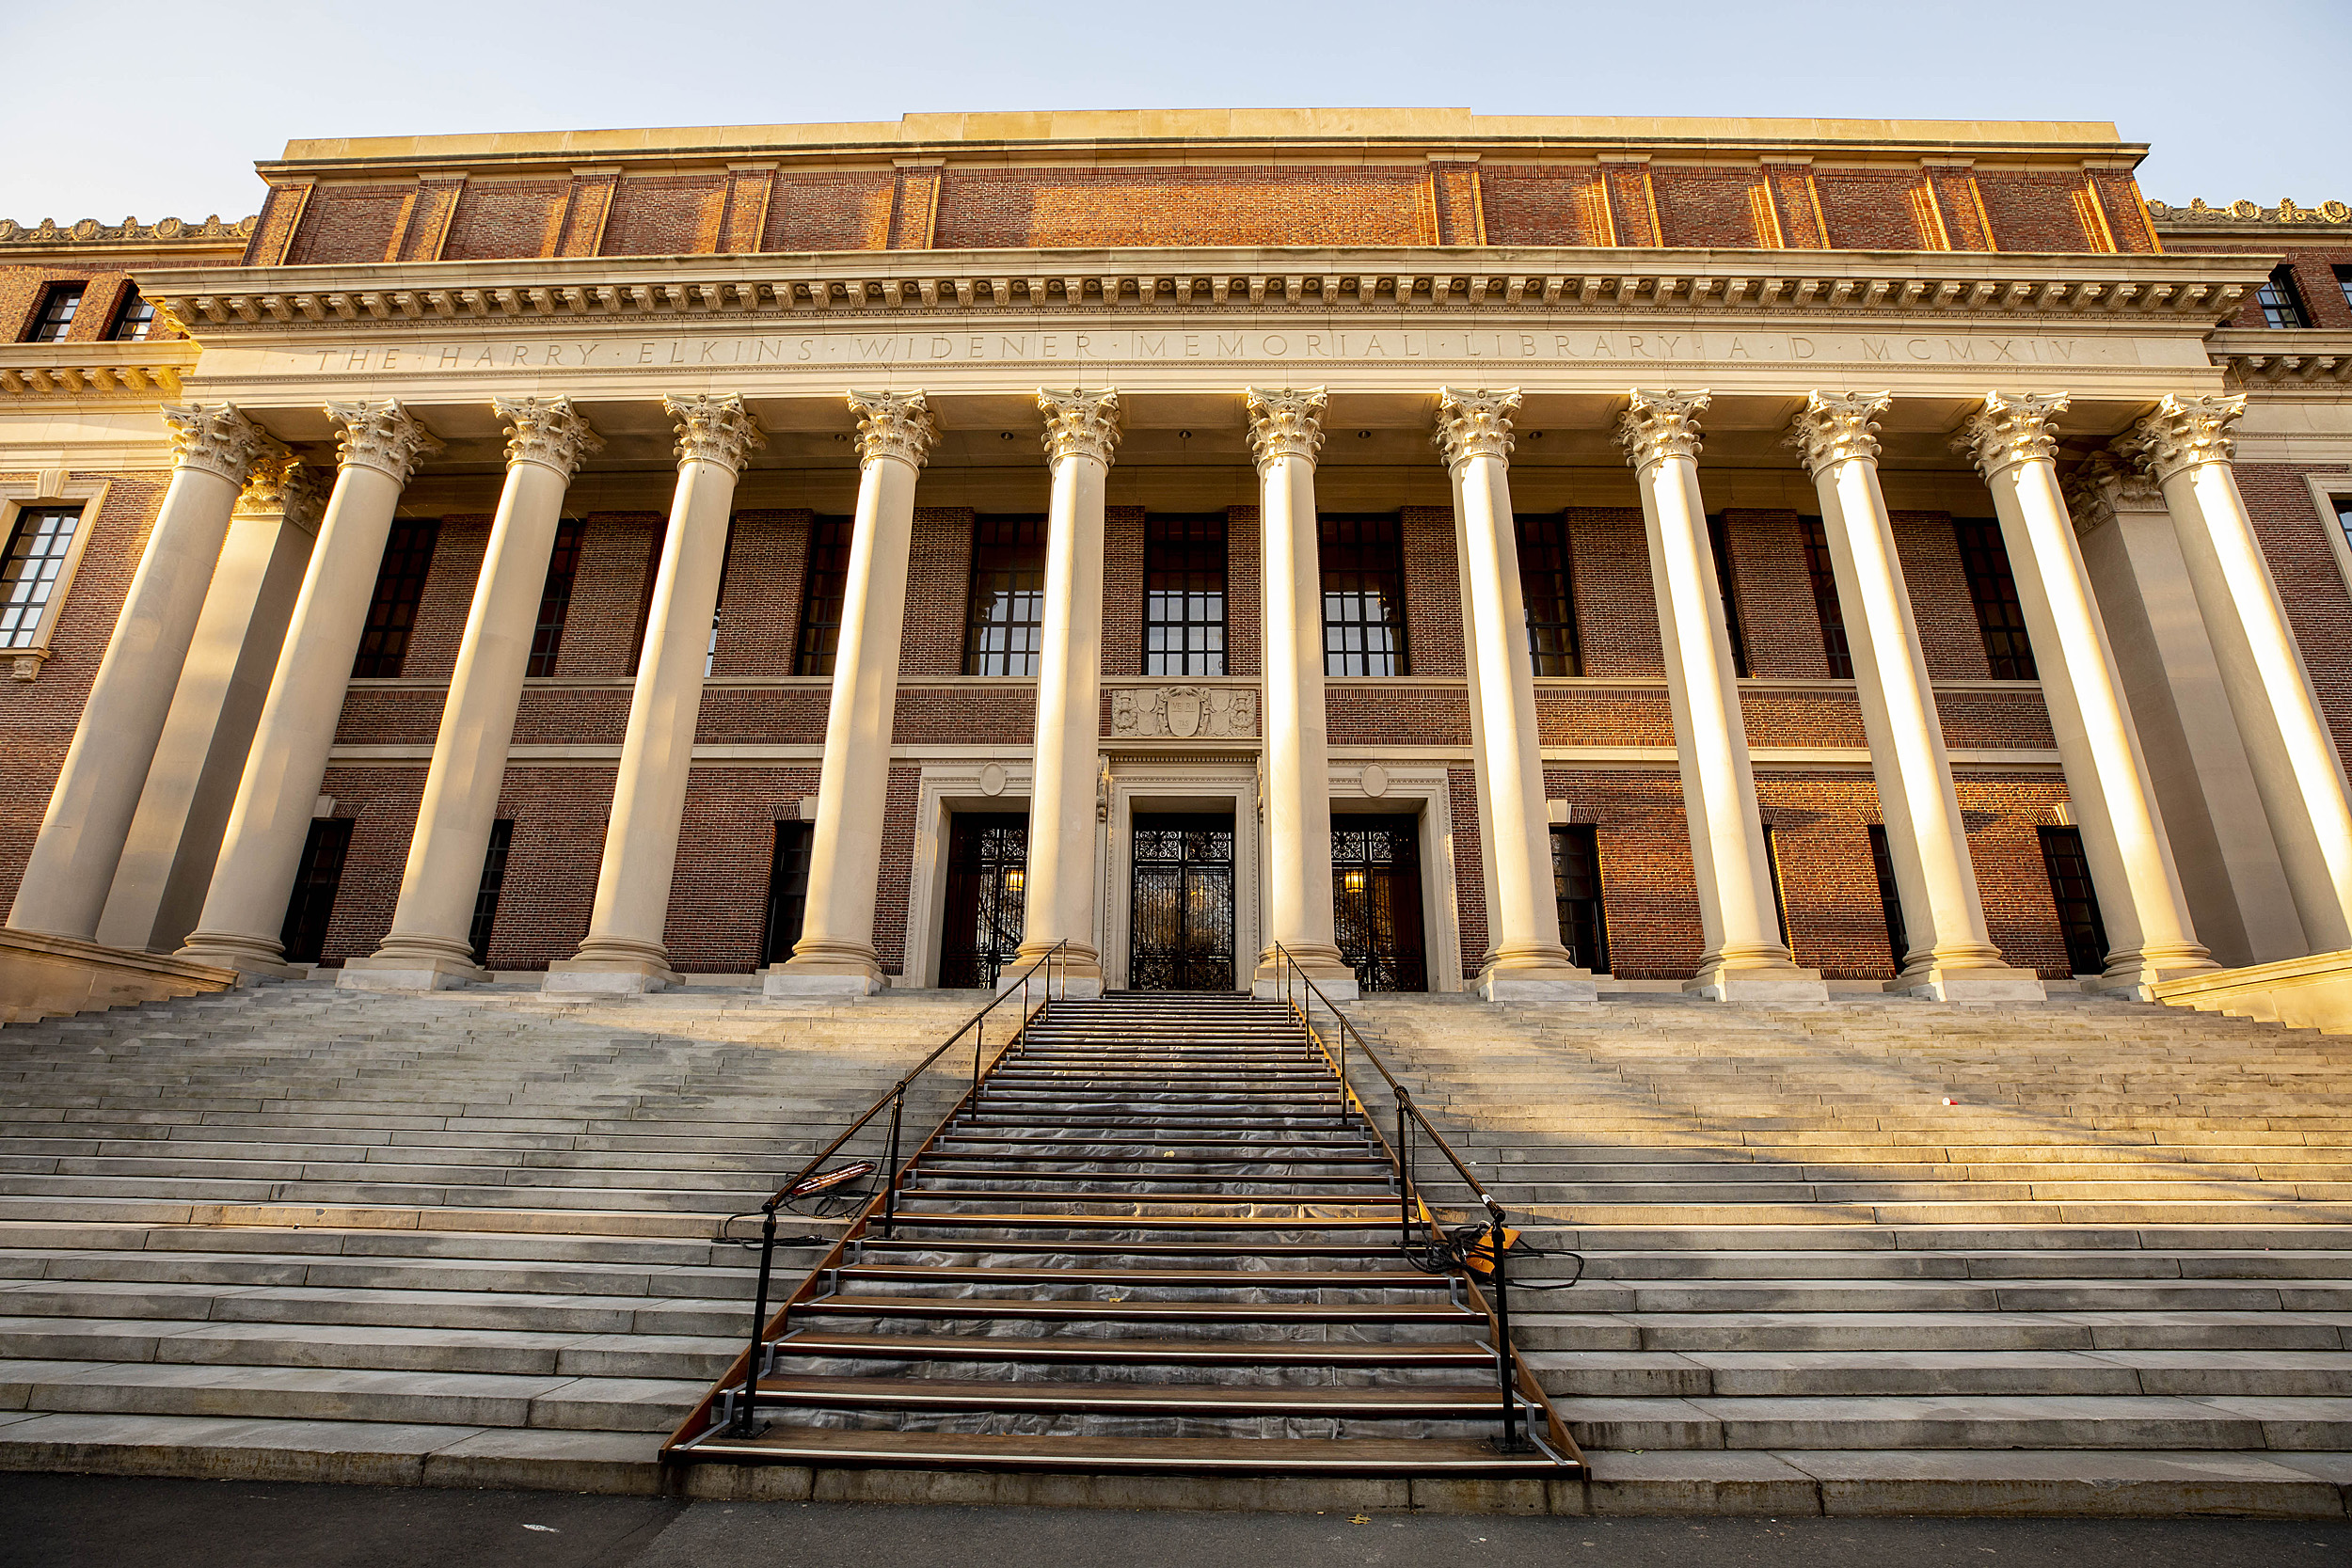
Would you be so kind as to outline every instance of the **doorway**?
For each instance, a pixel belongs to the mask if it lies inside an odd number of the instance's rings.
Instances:
[[[1132,818],[1129,988],[1140,990],[1228,991],[1234,990],[1235,832],[1231,815],[1138,813]]]
[[[1346,816],[1335,817],[1332,832],[1333,891],[1336,941],[1343,958],[1355,970],[1359,990],[1366,991],[1424,991],[1428,989],[1417,816]]]
[[[938,985],[945,988],[993,989],[1002,971],[1014,960],[1023,933],[1027,818],[1025,813],[956,813],[950,820]]]

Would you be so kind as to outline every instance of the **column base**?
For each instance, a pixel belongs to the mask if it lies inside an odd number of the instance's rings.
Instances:
[[[490,972],[474,962],[469,946],[435,938],[403,934],[395,930],[373,957],[346,961],[336,981],[338,989],[395,992],[412,991],[422,992],[459,988],[489,981]]]
[[[1283,949],[1327,999],[1336,1002],[1357,1000],[1360,993],[1356,974],[1334,945],[1317,943],[1294,946],[1286,942]],[[1287,966],[1279,962],[1272,947],[1263,950],[1250,982],[1251,995],[1263,999],[1276,999],[1283,996],[1282,976]],[[1295,974],[1291,981],[1295,988]]]
[[[1574,964],[1566,949],[1554,945],[1502,948],[1489,954],[1471,989],[1483,999],[1491,1003],[1522,1002],[1590,1003],[1597,1000],[1597,983],[1589,972]]]
[[[2178,943],[2130,951],[2119,950],[2109,954],[2107,970],[2099,976],[2084,978],[2080,985],[2086,992],[2144,1001],[2158,1001],[2153,988],[2169,981],[2222,973],[2206,949],[2196,943]]]
[[[2046,984],[2032,972],[1981,959],[1949,962],[1932,957],[1909,966],[1883,988],[1889,993],[1946,1002],[1986,1003],[2046,1001]]]
[[[684,984],[683,979],[669,968],[665,948],[659,944],[593,937],[584,942],[573,959],[550,962],[543,988],[544,992],[626,996],[638,995]]]
[[[1720,952],[1704,957],[1696,973],[1682,985],[1684,992],[1721,1002],[1804,1002],[1827,1000],[1828,990],[1818,971],[1796,966],[1784,949],[1776,945],[1754,950]]]
[[[1093,948],[1073,942],[1053,958],[1049,996],[1069,999],[1094,999],[1104,994],[1104,977],[1099,955]],[[1019,988],[1019,976],[1046,954],[1052,944],[1033,948],[1025,942],[1013,960],[1000,973],[995,988],[998,995]],[[1049,970],[1041,967],[1031,979],[1033,989],[1046,985]]]
[[[2239,968],[2216,970],[2154,984],[2153,1000],[2169,1005],[2338,1035],[2352,1034],[2352,950],[2343,950]]]
[[[237,971],[168,957],[106,946],[75,938],[0,927],[0,1022],[28,1022],[152,1001],[228,990],[239,983]]]
[[[798,996],[859,996],[874,994],[885,989],[887,984],[871,945],[803,938],[787,960],[761,971],[764,995],[772,998]]]
[[[237,974],[262,979],[299,979],[310,972],[303,966],[284,961],[282,943],[275,938],[200,929],[191,932],[174,958],[195,963],[234,970]]]

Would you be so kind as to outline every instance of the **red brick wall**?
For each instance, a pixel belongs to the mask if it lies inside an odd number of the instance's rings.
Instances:
[[[1756,677],[1824,678],[1828,673],[1818,605],[1805,562],[1804,540],[1796,512],[1726,510],[1724,515],[1733,583],[1751,674]]]
[[[1613,974],[1621,978],[1680,978],[1693,972],[1703,948],[1690,847],[1678,780],[1674,773],[1547,769],[1547,797],[1570,801],[1574,821],[1594,824],[1599,856]]]
[[[1466,980],[1474,978],[1481,970],[1488,940],[1483,862],[1483,845],[1479,820],[1474,768],[1455,767],[1448,769],[1448,790],[1453,833],[1453,857],[1456,896],[1456,913],[1462,970]]]
[[[1598,171],[1593,166],[1482,165],[1480,175],[1489,245],[1601,246],[1612,243]]]
[[[0,330],[7,333],[6,341],[23,341],[29,334],[53,283],[83,283],[84,296],[63,341],[71,343],[98,342],[110,337],[116,315],[133,286],[129,273],[46,263],[0,267]],[[159,316],[151,327],[151,341],[179,339]]]
[[[1466,673],[1461,607],[1461,580],[1454,542],[1453,515],[1450,508],[1408,507],[1401,509],[1399,529],[1406,605],[1407,673],[1415,675],[1460,676]]]
[[[1891,511],[1890,521],[1930,674],[1937,680],[1988,679],[1991,672],[1948,514]],[[1984,515],[1992,515],[1988,497]]]
[[[804,509],[744,511],[733,516],[722,596],[717,642],[711,671],[714,676],[788,675],[794,673],[812,514]]]
[[[444,260],[481,260],[552,256],[558,250],[569,181],[528,180],[469,183],[458,201],[441,254]]]
[[[453,671],[495,518],[489,515],[452,515],[441,518],[428,573],[419,600],[400,673],[403,678],[448,678]]]
[[[1248,505],[1228,508],[1228,673],[1237,676],[1254,676],[1262,674],[1263,641],[1262,517],[1259,506]]]
[[[1472,742],[1466,689],[1396,685],[1360,679],[1330,682],[1326,688],[1327,735],[1334,745],[1389,744],[1409,736],[1413,744],[1468,746]]]
[[[895,766],[890,769],[880,869],[878,874],[875,940],[878,959],[885,974],[901,975],[907,971],[905,946],[916,814],[920,790],[920,768]]]
[[[716,250],[727,188],[724,175],[634,176],[621,181],[605,226],[599,255],[625,256],[709,253]]]
[[[1997,246],[2004,251],[2079,251],[2097,248],[2083,223],[2082,198],[2087,187],[2080,174],[2055,171],[2006,170],[1986,172],[1979,176],[1979,187]]]
[[[2352,266],[2352,247],[2318,247],[2265,243],[2221,242],[2174,236],[2165,247],[2174,253],[2266,254],[2279,256],[2293,268],[2297,289],[2313,326],[2352,330],[2352,307],[2332,270],[2338,265]],[[2229,325],[2264,330],[2268,326],[2255,293],[2250,290]]]
[[[1610,163],[1601,166],[1602,182],[1613,218],[1617,245],[1627,246],[1651,246],[1661,244],[1653,219],[1650,186],[1645,176],[1645,166],[1640,164]]]
[[[974,515],[969,509],[917,508],[914,519],[900,667],[902,680],[923,675],[950,675],[961,673],[970,584]]]
[[[1977,184],[1969,169],[1938,166],[1926,170],[1926,179],[1953,250],[1983,251],[1992,249],[1984,214],[1979,212]]]
[[[1146,508],[1111,505],[1105,508],[1104,576],[1101,637],[1101,673],[1105,676],[1138,676],[1142,672]]]
[[[935,244],[940,249],[1114,245],[1192,246],[1264,245],[1312,245],[1429,244],[1434,231],[1424,172],[1418,168],[1321,166],[1294,168],[1219,166],[1213,168],[946,168],[942,187]]]
[[[774,840],[774,822],[800,820],[799,800],[818,793],[818,770],[810,768],[699,768],[691,774],[665,933],[673,965],[682,972],[745,973],[759,968]]]
[[[622,675],[632,673],[643,631],[647,590],[658,565],[658,550],[667,521],[662,513],[591,513],[584,520],[580,553],[555,671],[563,676]]]
[[[1931,241],[1921,233],[1911,199],[1921,184],[1918,174],[1846,170],[1817,170],[1814,179],[1832,247],[1840,249],[1909,250],[1930,248]]]
[[[867,170],[780,175],[771,198],[762,247],[770,252],[877,250],[886,247],[895,184],[891,172]]]
[[[2344,466],[2304,466],[2236,464],[2236,478],[2341,755],[2352,759],[2352,596],[2326,531],[2334,523],[2321,515],[2302,476],[2309,472],[2341,474],[2349,471]]]
[[[1637,508],[1568,508],[1565,514],[1573,562],[1574,589],[1584,672],[1590,675],[1659,675],[1663,673],[1662,650],[1642,515]]]
[[[416,186],[412,183],[387,185],[321,185],[314,190],[286,259],[289,265],[384,261]]]
[[[1683,247],[1712,246],[1753,248],[1763,245],[1751,198],[1761,181],[1760,169],[1653,166],[1650,174],[1667,245]]]
[[[1785,246],[1788,248],[1827,248],[1830,244],[1816,206],[1816,196],[1805,166],[1779,164],[1764,166]]]

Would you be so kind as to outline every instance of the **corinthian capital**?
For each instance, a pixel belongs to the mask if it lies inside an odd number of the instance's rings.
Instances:
[[[2166,395],[2155,411],[2138,420],[2128,436],[2119,443],[2159,485],[2183,469],[2203,463],[2229,463],[2235,445],[2228,428],[2246,411],[2246,396],[2192,396]]]
[[[1817,479],[1824,470],[1843,462],[1860,460],[1875,463],[1880,453],[1877,417],[1891,408],[1892,395],[1887,392],[1825,393],[1818,390],[1809,394],[1806,406],[1797,414],[1783,443],[1798,450],[1809,474]]]
[[[1118,394],[1114,388],[1096,393],[1078,390],[1057,392],[1041,388],[1036,396],[1045,420],[1043,442],[1051,465],[1072,456],[1089,456],[1108,467],[1120,436]]]
[[[266,457],[257,462],[235,504],[236,514],[258,516],[281,516],[314,533],[331,484],[331,476],[319,466],[303,462],[288,454]]]
[[[922,390],[903,394],[851,391],[848,395],[848,406],[858,419],[858,449],[862,467],[885,457],[897,458],[918,470],[925,465],[938,436],[937,425]]]
[[[2077,535],[2087,537],[2125,512],[2163,512],[2164,503],[2159,487],[2136,466],[2136,455],[2129,448],[2131,437],[2127,436],[2111,444],[2108,450],[2093,453],[2074,473],[2066,487],[2067,507]]]
[[[1513,448],[1512,417],[1521,404],[1521,394],[1518,388],[1480,389],[1440,388],[1437,427],[1433,438],[1449,470],[1471,457],[1487,456],[1507,460]]]
[[[213,473],[243,487],[260,464],[286,461],[288,450],[230,404],[166,405],[161,410],[173,446],[175,466]]]
[[[1711,393],[1704,389],[1687,394],[1673,390],[1645,392],[1636,388],[1629,392],[1630,404],[1618,420],[1615,435],[1636,473],[1671,458],[1695,459],[1704,446],[1698,418],[1711,404]]]
[[[568,483],[581,461],[603,449],[604,441],[565,397],[548,399],[525,398],[494,399],[494,409],[508,424],[507,465],[530,462],[553,469]]]
[[[342,466],[372,468],[387,475],[405,487],[420,460],[441,450],[443,445],[394,399],[375,402],[328,403],[325,410],[342,428],[339,436],[339,461]]]
[[[1249,388],[1245,395],[1249,420],[1249,440],[1255,463],[1262,474],[1278,457],[1297,456],[1313,463],[1325,440],[1320,422],[1327,403],[1327,389],[1319,388],[1276,390]]]
[[[2054,461],[2057,449],[2057,416],[2067,409],[2070,399],[2064,393],[2007,395],[1988,394],[1979,412],[1969,417],[1951,450],[1970,454],[1982,476],[1988,481],[2010,467],[2031,461]]]
[[[765,435],[738,394],[719,396],[664,396],[662,405],[675,420],[676,460],[680,466],[699,460],[720,466],[739,474],[750,452],[765,444]]]

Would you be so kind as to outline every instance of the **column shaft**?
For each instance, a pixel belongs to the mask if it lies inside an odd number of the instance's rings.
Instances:
[[[1052,474],[1031,809],[1020,968],[1066,941],[1066,964],[1057,961],[1057,984],[1069,986],[1068,995],[1100,994],[1100,954],[1094,943],[1095,786],[1100,751],[1099,696],[1104,491],[1111,454],[1117,439],[1117,393],[1041,393]]]
[[[1989,935],[1932,689],[1878,477],[1874,417],[1892,404],[1888,394],[1815,394],[1789,439],[1804,451],[1817,484],[1880,802],[1910,943],[1887,990],[1950,1001],[2042,1000],[2046,992],[2038,976],[2008,967]]]
[[[231,811],[204,909],[181,955],[193,959],[265,975],[294,973],[282,960],[281,931],[389,533],[401,495],[418,459],[440,445],[394,401],[328,405],[342,429],[342,459]]]
[[[1357,995],[1356,978],[1335,945],[1327,743],[1315,471],[1326,397],[1321,388],[1303,390],[1253,390],[1247,395],[1261,489],[1265,809],[1269,864],[1266,876],[1268,941],[1254,977],[1254,990],[1269,995],[1280,986],[1277,943],[1335,1001]]]
[[[84,941],[93,940],[188,653],[241,488],[258,460],[282,449],[230,404],[171,406],[164,410],[177,453],[174,471],[77,723],[7,924],[15,929]]]
[[[1710,402],[1707,394],[1637,393],[1618,430],[1639,481],[1706,950],[1687,990],[1719,1000],[1819,999],[1827,995],[1817,972],[1798,968],[1781,939],[1740,705],[1695,465],[1700,440],[1695,418]]]
[[[547,990],[630,994],[675,984],[664,942],[667,912],[704,682],[704,672],[723,565],[732,502],[740,463],[762,436],[738,397],[664,400],[679,428],[679,468],[616,779],[589,931],[575,958],[549,965]]]
[[[766,994],[869,993],[884,985],[873,937],[917,474],[936,436],[923,394],[851,393],[850,406],[859,414],[862,467],[825,739],[803,928],[789,960],[766,972]]]
[[[2156,981],[2215,967],[2195,934],[2106,637],[2090,592],[2054,465],[2056,417],[2067,404],[2062,394],[1988,398],[1984,411],[1972,417],[1960,444],[1972,451],[1993,494],[2060,757],[2110,946],[2103,987],[2138,993]]]

